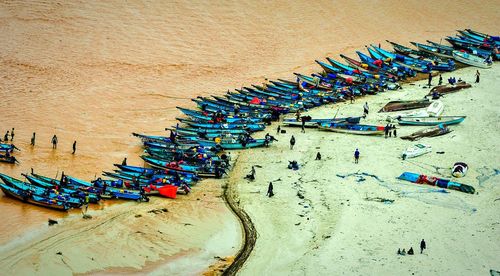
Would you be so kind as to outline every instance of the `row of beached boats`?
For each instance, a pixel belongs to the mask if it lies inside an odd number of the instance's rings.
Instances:
[[[191,100],[198,106],[197,110],[177,107],[184,117],[178,118],[179,124],[165,129],[171,132],[169,136],[158,136],[134,133],[142,142],[145,153],[141,157],[148,166],[131,166],[126,164],[125,160],[112,171],[104,171],[102,177],[87,181],[64,175],[59,178],[50,178],[36,174],[24,175],[25,181],[2,174],[0,187],[5,194],[29,203],[65,211],[87,203],[95,203],[104,198],[117,198],[141,201],[147,201],[149,195],[160,195],[173,198],[178,194],[187,194],[193,185],[203,177],[222,177],[230,167],[230,157],[226,150],[245,149],[272,145],[274,138],[269,134],[259,139],[252,137],[253,133],[264,130],[268,124],[279,119],[281,115],[309,109],[326,104],[341,102],[351,98],[400,88],[399,81],[413,77],[418,73],[428,73],[432,71],[452,71],[459,65],[470,65],[488,69],[491,59],[498,59],[498,38],[470,30],[464,30],[459,36],[446,38],[452,46],[431,42],[427,44],[413,43],[415,49],[391,42],[394,52],[376,45],[366,46],[366,52],[356,51],[357,58],[341,55],[342,61],[329,58],[324,61],[315,61],[322,67],[322,72],[309,75],[294,73],[294,80],[279,79],[267,81],[260,85],[252,85],[221,95],[201,96]],[[391,102],[382,111],[404,111],[416,108],[426,108],[425,113],[402,114],[395,119],[402,125],[425,125],[433,127],[402,138],[413,140],[423,137],[441,135],[450,131],[448,125],[462,122],[466,116],[441,116],[442,106],[437,102],[420,100]],[[307,118],[284,119],[283,123],[290,126],[297,125],[344,133],[363,134],[384,134],[384,127],[360,124],[361,117],[315,119]],[[450,93],[466,87],[462,83],[435,87],[437,93]],[[0,149],[12,145],[1,145]]]

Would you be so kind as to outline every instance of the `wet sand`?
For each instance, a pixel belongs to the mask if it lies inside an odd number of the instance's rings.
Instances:
[[[307,2],[253,2],[249,3],[229,2],[219,5],[206,2],[145,3],[138,1],[123,3],[118,1],[94,2],[74,1],[56,2],[46,1],[0,3],[0,88],[3,132],[16,127],[15,144],[23,150],[16,155],[22,164],[16,166],[0,165],[0,172],[15,176],[34,168],[37,173],[60,177],[61,172],[89,180],[127,156],[130,164],[143,164],[139,157],[141,150],[139,141],[130,135],[132,131],[153,134],[164,133],[163,129],[175,123],[174,118],[179,115],[174,106],[192,106],[188,99],[201,95],[217,94],[233,88],[260,82],[265,78],[290,77],[293,71],[310,72],[319,70],[313,60],[346,52],[350,56],[366,44],[390,39],[398,42],[436,40],[453,33],[456,28],[470,27],[486,32],[497,33],[497,1],[483,2],[479,5],[461,1],[447,1],[436,4],[430,1],[411,1],[403,8],[398,1],[341,3],[328,1],[311,3]],[[4,223],[0,227],[3,262],[13,264],[8,257],[15,244],[27,244],[58,232],[45,225],[48,218],[62,219],[64,225],[72,224],[79,216],[77,211],[66,215],[23,204],[1,196],[0,207],[4,216]],[[197,193],[208,195],[204,201],[218,205],[215,209],[202,209],[207,228],[214,227],[212,222],[224,218],[237,223],[218,196],[222,193],[218,186],[213,194],[204,183],[196,186]],[[85,272],[122,265],[138,268],[147,258],[135,256],[137,262],[130,265],[114,260],[107,260],[85,270],[82,264],[70,264],[68,271]],[[159,200],[175,213],[191,216],[188,211],[200,206],[192,197],[182,201]],[[119,203],[110,207],[105,203],[102,217],[108,217],[107,213],[120,214],[129,204],[146,213],[150,206]],[[169,251],[153,246],[155,255],[166,257],[178,254],[185,248]],[[60,141],[57,151],[51,150],[50,139],[56,133]],[[143,229],[140,225],[135,228],[124,228],[119,231],[122,236]],[[37,132],[37,145],[30,149],[29,142],[32,132]],[[77,140],[77,155],[70,155],[73,140]],[[200,238],[194,248],[204,248],[205,240]],[[90,252],[80,248],[79,255],[92,256]],[[191,236],[202,236],[206,234],[193,231]],[[52,272],[52,264],[42,267]],[[104,246],[103,254],[113,247]],[[177,219],[168,225],[181,224]],[[105,242],[116,242],[107,237]],[[101,217],[99,211],[93,217]],[[417,6],[418,10],[407,8]]]

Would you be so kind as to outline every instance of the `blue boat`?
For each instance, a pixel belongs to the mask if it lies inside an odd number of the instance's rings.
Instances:
[[[442,124],[447,125],[459,124],[465,120],[466,116],[448,116],[426,117],[416,117],[409,116],[411,117],[406,117],[399,116],[397,119],[399,124],[402,125],[428,126],[433,126]]]
[[[432,177],[420,174],[409,172],[404,172],[397,178],[399,179],[419,184],[426,184],[443,188],[455,190],[471,194],[475,194],[475,188],[469,185],[459,183],[446,179],[436,177]]]

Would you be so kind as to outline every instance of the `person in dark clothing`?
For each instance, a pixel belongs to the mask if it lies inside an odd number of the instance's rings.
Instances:
[[[429,72],[428,81],[428,86],[431,86],[432,78],[432,74],[433,73]]]
[[[316,156],[316,159],[314,160],[321,160],[322,156],[320,152],[318,152]]]
[[[369,107],[367,102],[366,101],[363,107],[364,111],[364,115],[366,118],[366,114],[367,116],[369,112]]]
[[[281,130],[281,126],[279,125],[278,124],[277,130],[277,134],[279,134]]]
[[[9,137],[8,139],[9,136],[9,132],[8,130],[4,136],[4,141],[7,142],[8,142]]]
[[[476,76],[476,80],[475,83],[479,83],[480,79],[480,74],[479,70],[477,70],[475,76]]]
[[[296,141],[294,136],[292,135],[291,139],[290,140],[290,148],[292,151],[295,144]]]
[[[389,123],[388,132],[389,137],[392,137],[392,130],[393,126],[394,125],[390,124]]]
[[[389,130],[389,124],[385,124],[387,125],[384,127],[385,138],[389,137],[388,136]]]
[[[251,171],[248,175],[245,176],[245,179],[247,179],[251,181],[255,180],[255,172],[256,174],[255,168],[256,167],[252,166]]]
[[[13,141],[14,137],[14,128],[12,128],[11,133],[11,143]]]
[[[35,142],[36,134],[34,131],[32,136],[30,145],[33,146],[35,146]]]
[[[395,125],[393,128],[393,137],[396,138],[397,138],[397,133]]]
[[[356,149],[354,153],[355,163],[356,164],[358,164],[360,153],[358,149]]]
[[[56,135],[54,135],[51,141],[53,146],[53,149],[57,149],[57,147],[58,139]]]
[[[420,244],[421,254],[422,254],[424,249],[426,249],[426,243],[423,238]]]
[[[409,255],[414,255],[414,251],[412,247],[411,246],[407,253]]]
[[[273,190],[273,186],[272,182],[270,182],[268,188],[268,190],[266,196],[270,197],[274,196]]]
[[[126,166],[127,166],[127,157],[125,157],[122,162],[121,165]]]
[[[72,145],[73,150],[72,154],[75,154],[76,150],[76,143],[78,142],[74,141],[73,146]]]
[[[442,85],[442,81],[443,81],[441,73],[439,76],[438,85]]]

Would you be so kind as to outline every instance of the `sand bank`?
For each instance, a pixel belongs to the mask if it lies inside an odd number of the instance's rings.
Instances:
[[[499,157],[498,142],[500,114],[495,104],[500,98],[496,87],[500,79],[500,68],[496,65],[492,70],[481,70],[483,80],[472,88],[444,96],[445,115],[467,115],[467,119],[461,124],[452,127],[454,131],[446,136],[423,139],[419,142],[431,145],[434,152],[417,158],[404,161],[400,158],[402,150],[414,143],[396,138],[372,137],[324,132],[312,129],[301,134],[300,129],[286,128],[287,133],[277,135],[278,142],[268,149],[256,150],[239,158],[233,176],[239,195],[239,204],[250,216],[258,233],[255,249],[241,271],[242,275],[298,274],[317,275],[337,275],[341,274],[368,275],[378,274],[399,275],[460,275],[487,274],[490,268],[498,269],[500,208],[500,189],[497,184]],[[403,89],[358,99],[354,104],[346,103],[318,108],[309,112],[314,117],[333,117],[340,107],[339,116],[360,116],[365,100],[372,110],[364,123],[385,125],[387,113],[375,113],[389,100],[422,98],[430,89],[423,88],[425,80],[411,85],[404,85]],[[449,168],[459,160],[470,165],[469,174],[456,181],[474,186],[478,194],[473,195],[452,191],[442,192],[434,187],[417,185],[395,179],[405,171],[448,177],[452,176]],[[399,247],[418,251],[420,239],[426,239],[428,249],[421,255],[401,257],[395,254]],[[453,73],[443,74],[444,79],[452,75],[470,82],[474,80],[475,68],[465,68]],[[251,183],[241,179],[256,163],[264,167],[257,170],[257,180]],[[424,127],[399,127],[399,135],[406,135]],[[298,172],[287,169],[288,160],[296,160],[301,164]],[[272,199],[265,196],[269,181],[273,181],[275,194]],[[353,152],[358,147],[361,153],[359,165],[353,163]],[[298,142],[293,150],[289,150],[289,140],[293,134]],[[381,203],[377,198],[395,200],[392,204]],[[320,162],[314,160],[318,150],[324,156]],[[438,171],[436,167],[446,168]]]

